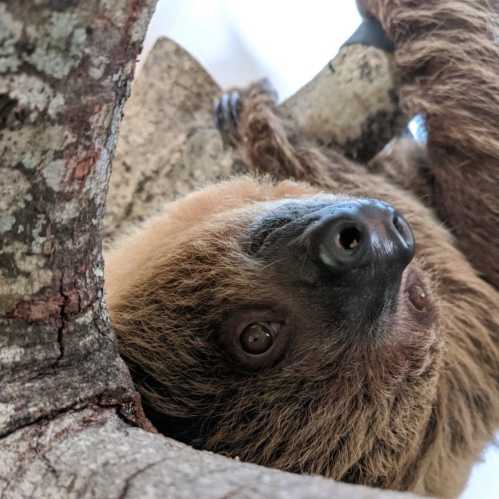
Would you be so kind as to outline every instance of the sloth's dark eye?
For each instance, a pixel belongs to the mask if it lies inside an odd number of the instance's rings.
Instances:
[[[274,344],[273,329],[268,323],[258,322],[248,325],[242,332],[240,336],[240,341],[244,351],[250,354],[257,355],[265,352]]]
[[[215,338],[218,344],[226,353],[229,361],[235,362],[244,369],[257,370],[273,367],[283,356],[290,340],[290,326],[286,311],[277,307],[271,308],[262,306],[257,308],[248,308],[241,310],[233,310],[230,315],[221,326]]]

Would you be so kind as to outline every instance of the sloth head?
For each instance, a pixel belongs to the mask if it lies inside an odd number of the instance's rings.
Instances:
[[[218,184],[169,205],[163,214],[113,250],[107,257],[107,289],[112,319],[119,338],[120,349],[143,396],[146,413],[161,432],[186,443],[250,461],[295,472],[317,473],[339,479],[380,486],[404,479],[421,447],[436,393],[440,339],[437,328],[437,312],[429,278],[415,258],[415,241],[410,225],[392,205],[378,200],[325,194],[303,183],[283,182],[278,184],[246,178]]]

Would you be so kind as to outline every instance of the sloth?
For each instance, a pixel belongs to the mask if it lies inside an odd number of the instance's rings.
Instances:
[[[355,164],[331,148],[321,149],[300,138],[300,131],[281,117],[271,92],[262,83],[223,95],[217,107],[217,123],[225,138],[239,148],[252,174],[219,182],[166,205],[164,211],[119,243],[106,255],[106,291],[111,316],[122,355],[143,398],[145,412],[160,432],[197,448],[296,473],[318,474],[346,482],[453,498],[463,489],[471,468],[499,426],[499,50],[491,8],[487,1],[451,0],[429,1],[372,0],[361,3],[366,19],[376,19],[394,48],[401,79],[400,102],[407,115],[424,114],[429,134],[425,148],[407,140],[395,142],[368,165]]]

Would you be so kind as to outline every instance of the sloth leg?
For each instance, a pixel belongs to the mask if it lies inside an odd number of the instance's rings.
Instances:
[[[230,90],[222,95],[216,102],[214,111],[216,125],[222,135],[224,142],[238,148],[249,167],[254,173],[269,175],[278,180],[290,178],[315,183],[323,183],[324,165],[330,161],[316,149],[309,144],[299,141],[292,127],[279,112],[276,104],[277,96],[275,91],[267,80],[262,80],[251,85],[246,90]]]

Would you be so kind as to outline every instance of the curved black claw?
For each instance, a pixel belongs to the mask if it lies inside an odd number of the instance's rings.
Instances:
[[[239,135],[238,126],[242,105],[240,92],[237,90],[231,90],[226,92],[214,102],[214,116],[215,124],[221,135],[225,145],[236,145],[239,139]]]

